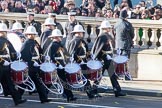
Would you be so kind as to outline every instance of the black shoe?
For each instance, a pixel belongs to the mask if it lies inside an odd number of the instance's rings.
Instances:
[[[97,93],[97,94],[94,95],[95,98],[102,97],[101,95]]]
[[[47,103],[53,101],[51,99],[48,99],[41,101],[41,103]]]
[[[67,98],[67,96],[64,92],[62,95],[63,98]]]
[[[4,97],[8,97],[9,94],[4,94]]]
[[[126,93],[120,92],[116,92],[115,95],[115,97],[124,96],[126,96]]]
[[[17,106],[17,105],[25,103],[27,100],[28,99],[22,99],[18,101],[15,103],[15,106]]]
[[[29,92],[29,95],[32,95],[33,93],[37,93],[37,90],[32,91],[34,92]]]
[[[131,81],[132,79],[131,75],[129,73],[125,75],[125,80],[127,81]]]
[[[78,100],[77,99],[76,97],[72,97],[72,99],[70,96],[68,99],[67,97],[67,102],[74,101]]]
[[[95,96],[91,93],[88,92],[90,91],[86,91],[87,95],[89,99],[93,99],[94,97]]]

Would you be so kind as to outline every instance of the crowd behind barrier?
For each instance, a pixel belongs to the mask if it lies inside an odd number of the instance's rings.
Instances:
[[[152,0],[146,0],[148,1],[142,0],[136,5],[132,3],[132,0],[122,0],[119,4],[118,0],[114,0],[114,2],[113,7],[110,3],[110,0],[82,0],[82,2],[78,8],[75,4],[76,1],[72,0],[1,0],[0,3],[0,12],[9,13],[7,12],[22,13],[27,13],[25,12],[31,11],[35,13],[36,14],[42,14],[55,13],[61,15],[67,15],[67,12],[69,12],[69,10],[73,9],[77,12],[77,16],[97,17],[114,18],[118,18],[119,16],[120,10],[125,9],[127,9],[128,13],[129,13],[128,18],[133,19],[142,19],[159,20],[162,16],[162,10],[161,5],[158,4],[154,6],[152,2],[149,2]]]

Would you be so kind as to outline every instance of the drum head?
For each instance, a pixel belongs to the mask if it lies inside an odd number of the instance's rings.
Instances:
[[[67,73],[77,73],[80,69],[81,71],[81,66],[80,68],[79,64],[73,63],[68,63],[67,65],[66,63],[65,70]]]
[[[52,72],[55,70],[56,70],[56,65],[53,63],[45,62],[47,63],[43,63],[40,65],[40,69],[44,72],[49,72],[47,73]]]
[[[21,61],[14,61],[11,65],[11,69],[18,71],[20,71],[24,70],[28,67],[26,63]]]
[[[118,64],[125,63],[129,60],[128,59],[126,56],[122,56],[120,55],[115,57],[114,56],[113,61]]]
[[[91,60],[87,62],[87,67],[91,68],[92,69],[98,69],[102,68],[102,65],[100,61],[96,60]]]
[[[10,41],[14,48],[17,52],[20,52],[22,45],[21,38],[15,33],[8,33],[7,36],[8,40]]]

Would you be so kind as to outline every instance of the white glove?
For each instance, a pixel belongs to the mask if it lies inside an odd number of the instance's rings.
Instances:
[[[110,55],[108,55],[106,56],[107,60],[111,60],[112,59]]]
[[[7,66],[10,64],[9,62],[5,60],[4,64],[2,65]]]
[[[19,52],[17,52],[17,57],[20,58],[21,58],[21,53]]]
[[[84,64],[86,63],[82,60],[80,64]]]
[[[38,67],[40,65],[36,62],[34,62],[33,66],[36,67]]]
[[[58,69],[63,69],[63,66],[60,64],[58,67]]]
[[[50,56],[45,56],[45,60],[50,61]]]

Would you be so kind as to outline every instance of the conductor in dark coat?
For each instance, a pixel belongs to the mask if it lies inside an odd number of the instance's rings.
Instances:
[[[118,49],[120,49],[122,52],[121,51],[122,55],[124,55],[128,56],[129,59],[130,55],[130,51],[133,44],[134,33],[134,29],[131,23],[126,20],[126,19],[128,15],[127,16],[127,12],[126,10],[122,10],[120,13],[120,17],[119,21],[115,24],[114,28],[116,36],[115,37],[115,44],[116,42],[115,47],[116,51]]]
[[[114,28],[116,36],[115,37],[115,48],[116,50],[120,50],[122,52],[119,54],[127,57],[130,58],[131,48],[133,46],[134,30],[134,29],[131,23],[126,20],[126,19],[128,15],[127,16],[127,12],[126,10],[122,10],[120,13],[120,17],[119,21],[115,24]],[[125,72],[125,79],[128,80],[132,80],[130,73],[127,66],[128,66],[126,62],[125,64],[125,68],[127,72]]]

